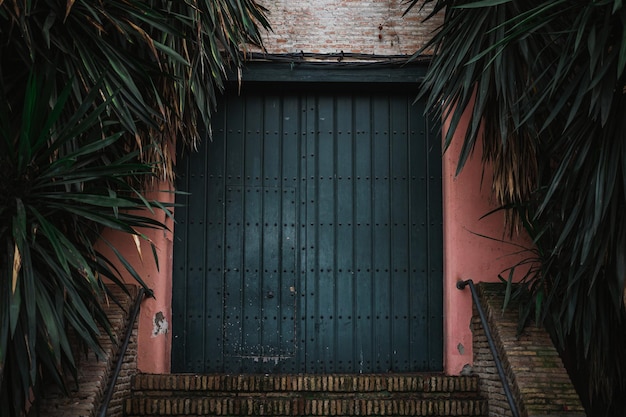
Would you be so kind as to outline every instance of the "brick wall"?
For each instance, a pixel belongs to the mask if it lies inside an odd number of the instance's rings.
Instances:
[[[502,313],[503,298],[503,284],[492,284],[482,283],[477,286],[483,308],[490,324],[491,331],[513,394],[522,417],[536,417],[549,415],[570,416],[585,416],[584,410],[560,358],[548,334],[544,329],[531,324],[517,337],[517,325],[518,311],[516,305],[512,305]],[[474,356],[474,370],[480,377],[480,390],[488,399],[490,417],[507,417],[512,415],[490,351],[483,327],[474,308],[474,315],[472,321]]]
[[[91,351],[87,352],[79,351],[75,353],[78,370],[78,381],[69,381],[70,395],[66,396],[54,391],[50,392],[33,407],[30,414],[34,416],[57,417],[94,417],[98,411],[117,359],[117,353],[123,340],[128,321],[128,316],[137,293],[135,288],[131,287],[131,298],[115,285],[110,288],[120,302],[122,308],[110,301],[105,307],[105,311],[111,323],[114,338],[113,342],[103,330],[100,337],[100,341],[104,354],[100,359]],[[130,390],[130,379],[136,373],[137,333],[135,324],[132,338],[127,351],[121,373],[116,386],[116,392],[111,402],[107,417],[122,417],[122,400]]]
[[[415,6],[406,16],[402,16],[406,8],[405,0],[259,0],[269,10],[268,17],[274,31],[264,34],[265,46],[268,53],[291,53],[295,52],[330,53],[340,52],[385,55],[412,54],[421,47],[432,35],[433,30],[441,23],[439,19],[433,19],[426,23],[422,21],[431,9],[430,5],[420,11],[420,5]]]

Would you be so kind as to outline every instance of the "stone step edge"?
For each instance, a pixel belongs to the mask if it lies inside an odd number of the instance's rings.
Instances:
[[[479,392],[479,381],[477,376],[415,375],[382,375],[378,374],[348,375],[224,375],[168,374],[139,374],[134,377],[133,384],[133,391],[198,391],[231,392],[340,392],[363,393],[380,391],[393,392]]]
[[[281,417],[357,417],[361,416],[366,417],[418,417],[422,416],[443,417],[488,417],[487,407],[485,407],[485,412],[478,414],[474,413],[464,414],[462,410],[460,415],[458,411],[451,410],[449,414],[445,414],[438,411],[430,411],[424,414],[418,413],[407,415],[394,414],[384,415],[380,414],[368,416],[363,414],[355,415],[343,415],[339,414],[333,415],[322,415],[316,416],[301,414],[297,414],[286,416],[277,416]],[[201,414],[193,413],[191,414],[166,414],[169,417],[187,417],[191,416],[212,417],[241,417],[239,416],[211,414]],[[124,414],[124,417],[159,417],[165,414],[125,414]],[[250,414],[246,417],[271,417],[269,416],[265,416]]]
[[[272,399],[260,401],[252,399],[234,398],[225,398],[220,401],[212,401],[207,398],[174,398],[152,399],[141,401],[137,399],[127,399],[125,406],[125,416],[195,415],[234,416],[416,416],[483,416],[487,414],[487,401],[483,399],[468,399],[464,400],[448,399],[429,400],[415,399],[402,401],[379,399],[356,399],[350,400],[306,399],[287,401]]]
[[[451,392],[396,392],[380,391],[367,393],[355,392],[324,392],[320,391],[310,392],[218,392],[193,391],[141,391],[134,392],[132,398],[143,400],[156,400],[166,398],[208,399],[218,401],[225,398],[261,400],[307,400],[318,399],[341,400],[369,399],[376,400],[395,400],[399,401],[416,399],[425,400],[452,399],[460,400],[469,399],[482,399],[480,392],[465,391]]]
[[[396,414],[384,415],[376,414],[378,415],[367,416],[362,414],[356,415],[344,415],[338,414],[330,416],[331,415],[325,415],[315,416],[300,414],[285,416],[283,417],[357,417],[361,416],[368,417],[414,417],[428,416],[435,417],[488,417],[488,410],[480,414],[459,414],[455,411],[451,411],[451,414],[443,414],[438,411],[433,411],[423,414],[419,413],[408,415],[402,415]],[[187,417],[191,416],[212,417],[241,417],[239,416],[222,415],[212,414],[199,414],[194,413],[192,414],[167,414],[167,417]],[[124,414],[124,417],[159,417],[164,414],[152,414],[148,415],[136,414]],[[246,416],[249,417],[271,417],[269,416],[263,416],[252,414]]]

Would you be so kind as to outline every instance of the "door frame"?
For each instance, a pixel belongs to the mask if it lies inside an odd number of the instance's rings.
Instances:
[[[288,63],[267,63],[256,62],[247,64],[240,74],[240,80],[234,73],[230,74],[226,87],[232,91],[241,87],[241,83],[248,88],[274,89],[315,88],[331,88],[335,85],[357,89],[365,89],[369,91],[414,88],[417,96],[422,81],[426,72],[426,66],[420,63],[405,65],[372,63],[368,65]],[[433,123],[428,130],[430,134],[438,135],[439,127],[437,123]],[[443,289],[440,295],[441,310],[443,311]],[[444,246],[442,241],[440,249],[443,257]],[[173,316],[173,326],[177,325],[175,316]],[[177,307],[173,301],[172,308]],[[444,352],[442,347],[442,360]]]

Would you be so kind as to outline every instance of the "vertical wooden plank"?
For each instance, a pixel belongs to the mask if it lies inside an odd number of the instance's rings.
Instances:
[[[241,362],[237,357],[242,348],[241,330],[243,292],[241,286],[242,275],[241,266],[243,262],[242,253],[243,240],[244,192],[243,186],[244,166],[242,162],[245,156],[246,144],[246,125],[247,109],[245,97],[232,98],[227,115],[227,134],[225,166],[225,200],[224,227],[224,258],[223,262],[224,300],[224,356],[223,360],[225,369],[236,370],[240,369]]]
[[[265,357],[272,357],[277,358],[284,354],[279,349],[281,284],[280,279],[281,274],[280,265],[282,226],[282,193],[280,188],[281,182],[281,147],[280,120],[282,116],[282,104],[279,97],[274,95],[267,95],[264,99],[263,119],[264,127],[264,135],[262,155],[263,161],[263,196],[262,211],[263,237],[261,241],[262,264],[263,270],[260,298],[262,309],[261,341],[262,345],[261,353]],[[264,366],[268,371],[278,364],[278,358],[273,361],[266,361]]]
[[[411,269],[411,291],[417,295],[417,301],[411,304],[410,312],[412,319],[410,338],[412,342],[411,357],[412,367],[417,370],[429,370],[429,356],[428,343],[430,337],[428,324],[429,302],[427,293],[431,278],[428,259],[429,255],[428,236],[429,213],[428,208],[431,203],[427,191],[429,179],[428,166],[428,145],[426,137],[423,113],[423,106],[409,106],[411,140],[409,144],[410,148],[411,201],[410,205],[411,225],[411,245],[410,249]]]
[[[187,320],[186,303],[188,286],[187,261],[188,257],[187,246],[187,238],[189,231],[188,215],[189,195],[181,193],[176,195],[176,203],[180,205],[175,210],[176,221],[175,230],[176,236],[185,244],[177,245],[173,258],[173,271],[175,278],[173,282],[172,307],[172,329],[173,333],[172,344],[172,371],[179,372],[186,370],[188,365],[187,360]],[[189,180],[190,160],[187,158],[179,163],[176,187],[180,190],[189,190]]]
[[[307,170],[309,165],[308,134],[307,124],[308,118],[309,98],[304,92],[300,94],[299,110],[300,114],[297,129],[297,138],[299,146],[298,175],[298,231],[297,252],[298,266],[297,311],[298,347],[297,352],[298,372],[310,372],[308,360],[309,352],[309,326],[307,326],[308,319],[309,291],[308,285],[309,261],[307,246],[309,238],[307,221],[309,192],[307,184],[308,176]]]
[[[356,307],[355,347],[356,351],[354,360],[358,363],[357,372],[373,372],[372,359],[372,307],[375,295],[372,290],[372,280],[371,261],[373,256],[372,225],[372,199],[371,174],[372,150],[370,125],[371,121],[370,99],[365,97],[354,101],[354,130],[355,146],[354,183],[355,205],[353,213],[355,248],[355,266],[356,287],[354,292]]]
[[[246,96],[245,129],[246,134],[243,159],[243,168],[245,179],[245,186],[242,191],[243,195],[243,242],[240,248],[242,260],[240,279],[239,283],[242,293],[241,303],[242,315],[240,327],[241,331],[241,349],[237,354],[241,359],[242,372],[255,372],[259,362],[251,359],[263,355],[263,324],[264,320],[263,303],[263,291],[264,267],[263,263],[264,211],[264,203],[265,199],[263,186],[264,164],[263,155],[265,135],[264,130],[264,98],[259,92]]]
[[[281,266],[282,270],[280,299],[281,311],[281,327],[280,331],[281,339],[280,347],[282,352],[290,358],[282,361],[280,372],[296,373],[301,371],[297,366],[296,347],[298,342],[297,325],[299,324],[296,309],[298,300],[299,286],[296,279],[299,275],[297,256],[299,251],[298,244],[298,208],[300,204],[298,189],[300,178],[299,168],[301,159],[300,147],[301,102],[299,95],[285,95],[281,98],[283,102],[281,125],[282,139],[281,143],[282,151],[281,169],[283,198],[282,199],[282,225]]]
[[[206,228],[206,251],[204,255],[206,259],[206,266],[205,279],[206,283],[205,302],[205,311],[204,368],[204,372],[218,372],[222,370],[223,362],[223,272],[224,216],[224,174],[226,130],[224,112],[218,117],[214,117],[214,137],[212,142],[205,140],[200,151],[205,157],[204,161],[208,174],[206,207],[205,208],[207,217]],[[228,103],[224,103],[227,109]]]
[[[412,298],[419,297],[419,294],[411,294],[408,267],[409,256],[408,252],[409,244],[408,207],[409,195],[408,178],[409,174],[408,167],[407,112],[406,101],[401,98],[391,99],[390,108],[390,135],[391,161],[391,181],[390,185],[391,203],[391,245],[393,249],[391,261],[391,296],[393,308],[392,337],[394,341],[394,356],[393,363],[395,371],[404,372],[410,370],[409,359],[411,353],[410,340],[410,325],[409,314]]]
[[[336,209],[334,167],[335,140],[334,119],[334,99],[332,95],[320,94],[318,98],[317,109],[317,174],[316,178],[317,186],[318,214],[316,223],[318,238],[318,282],[317,301],[318,305],[316,318],[317,334],[316,341],[320,364],[320,372],[331,372],[334,368],[334,361],[336,349],[335,334],[335,270],[336,256],[335,233],[335,213]]]
[[[391,270],[390,259],[392,248],[391,240],[390,195],[390,132],[389,119],[390,115],[389,96],[385,94],[377,94],[372,97],[372,117],[373,127],[372,131],[373,163],[372,171],[373,217],[373,240],[375,247],[373,254],[373,289],[375,296],[375,304],[373,314],[373,344],[374,348],[373,357],[377,371],[388,371],[392,369],[391,359],[395,341],[390,337],[391,321],[391,302],[390,280]]]
[[[318,157],[317,140],[317,97],[311,94],[306,97],[306,118],[305,122],[306,130],[305,144],[306,154],[306,173],[304,185],[306,192],[305,217],[305,241],[306,263],[305,286],[306,294],[304,322],[305,326],[306,351],[306,372],[321,372],[319,357],[320,353],[316,342],[319,327],[317,321],[318,314],[319,266],[319,254],[317,220],[319,215],[319,206],[317,188],[317,161]]]
[[[336,349],[336,372],[356,372],[357,368],[354,360],[355,346],[354,330],[355,322],[355,297],[354,235],[354,224],[353,220],[354,206],[354,182],[353,178],[354,164],[353,157],[354,153],[353,134],[353,101],[350,93],[339,94],[336,100],[336,152],[334,158],[336,180],[337,204],[335,219],[336,249],[336,281],[337,307],[335,320],[336,324],[336,333],[335,337]]]
[[[429,312],[427,319],[429,341],[428,346],[428,369],[439,370],[443,369],[443,253],[443,222],[442,167],[440,128],[439,123],[427,118],[423,123],[425,127],[426,137],[424,141],[427,147],[428,179],[428,201],[429,221],[428,238],[429,260],[428,292],[427,293]],[[422,101],[418,109],[423,115],[424,102]]]

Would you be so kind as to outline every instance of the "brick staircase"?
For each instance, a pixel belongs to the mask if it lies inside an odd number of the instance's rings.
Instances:
[[[129,417],[150,416],[168,416],[173,417],[196,416],[487,416],[487,401],[480,396],[478,378],[471,376],[447,376],[435,374],[337,375],[159,375],[139,374],[134,378],[132,394],[125,404],[125,415]]]

